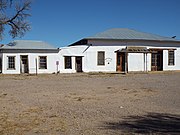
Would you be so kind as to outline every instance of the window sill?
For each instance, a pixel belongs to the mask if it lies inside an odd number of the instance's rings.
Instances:
[[[9,70],[15,70],[17,69],[11,68],[6,69]]]
[[[106,66],[104,65],[96,65],[99,66]]]

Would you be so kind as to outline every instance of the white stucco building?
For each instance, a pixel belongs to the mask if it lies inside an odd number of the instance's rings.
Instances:
[[[90,72],[136,72],[161,71],[176,70],[180,70],[180,41],[173,38],[165,37],[161,36],[137,31],[129,29],[111,29],[104,32],[99,33],[93,36],[85,38],[70,45],[59,49],[51,46],[46,43],[38,41],[15,41],[7,45],[2,45],[0,48],[0,61],[1,59],[0,69],[3,74],[13,74],[28,73],[32,74],[37,73],[54,73],[58,72],[63,73]]]
[[[180,70],[180,41],[175,39],[152,34],[148,33],[141,32],[129,29],[111,29],[104,32],[99,33],[93,36],[85,38],[72,44],[67,47],[61,48],[59,55],[61,59],[62,63],[60,72],[64,73],[87,72],[128,72],[141,71],[145,72],[150,71],[161,71],[176,70]]]
[[[58,54],[59,50],[58,48],[55,48],[48,44],[44,42],[40,41],[32,41],[16,40],[18,41],[14,41],[6,45],[1,45],[0,50],[0,59],[1,63],[0,66],[0,70],[2,74],[16,74],[27,73],[31,74],[48,73],[53,73],[57,72],[57,67],[56,62],[59,61],[59,58],[57,54]]]

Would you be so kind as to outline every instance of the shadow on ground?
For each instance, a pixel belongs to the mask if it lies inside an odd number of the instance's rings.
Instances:
[[[123,118],[123,120],[119,122],[105,122],[103,126],[102,125],[102,129],[108,129],[114,131],[120,131],[126,133],[136,133],[147,134],[151,133],[160,134],[180,134],[180,115],[167,114],[155,113],[149,113],[149,114],[142,116],[130,116]]]

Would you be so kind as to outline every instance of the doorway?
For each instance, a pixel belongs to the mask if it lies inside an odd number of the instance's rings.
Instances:
[[[21,73],[28,73],[29,72],[28,65],[28,56],[21,56]]]
[[[163,50],[158,50],[157,52],[153,52],[151,58],[151,71],[163,71]]]
[[[116,71],[123,72],[125,71],[125,53],[123,52],[117,52],[117,64]]]
[[[76,57],[76,71],[79,72],[83,72],[82,69],[82,57],[78,57],[80,56]]]

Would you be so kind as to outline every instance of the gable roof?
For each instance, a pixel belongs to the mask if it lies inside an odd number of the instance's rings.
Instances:
[[[124,28],[113,28],[115,29],[110,29],[100,33],[98,33],[92,36],[90,36],[84,39],[103,39],[120,40],[144,40],[161,41],[171,41],[180,42],[180,41],[177,40],[173,38],[161,36],[159,35],[149,33],[141,32],[135,30]]]
[[[24,40],[16,40],[11,42],[10,43],[1,47],[0,48],[1,49],[16,49],[20,50],[23,49],[30,50],[28,49],[33,50],[54,50],[58,49],[49,44],[45,42],[41,41]]]

